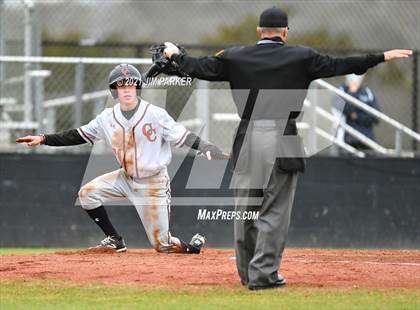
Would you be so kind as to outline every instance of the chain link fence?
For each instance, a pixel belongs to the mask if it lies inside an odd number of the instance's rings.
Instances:
[[[151,44],[169,40],[185,45],[191,55],[204,55],[213,54],[222,48],[237,44],[251,44],[256,41],[255,30],[258,16],[262,10],[274,4],[266,1],[205,1],[172,1],[168,2],[130,1],[109,1],[105,2],[85,1],[22,1],[0,0],[0,55],[104,57],[123,57],[134,58],[149,57],[148,48]],[[295,44],[307,44],[324,52],[337,56],[380,51],[397,47],[419,49],[420,45],[419,21],[420,7],[415,1],[336,1],[283,1],[277,5],[288,11],[290,22],[290,43]],[[8,133],[2,132],[0,138],[2,149],[15,150],[12,143],[15,136],[39,131],[31,126],[31,122],[36,120],[37,104],[73,96],[78,92],[89,94],[107,89],[107,77],[114,64],[85,64],[82,75],[78,76],[76,64],[63,63],[0,63],[0,122],[25,120],[27,126]],[[398,121],[417,131],[420,118],[418,110],[418,58],[382,65],[368,72],[365,81],[379,99],[382,111]],[[79,121],[72,103],[45,110],[45,130],[58,131],[73,128],[78,122],[86,123],[111,101],[110,96],[83,100]],[[186,104],[198,85],[197,80],[189,87],[164,87],[166,91],[164,103],[168,111],[176,118],[186,105],[191,117],[199,113],[194,106]],[[213,121],[208,132],[210,140],[228,145],[236,122]],[[209,99],[210,114],[219,113],[236,113],[227,93],[222,91]],[[378,142],[385,147],[393,148],[394,136],[392,129],[381,123],[375,130]],[[25,81],[28,71],[33,72],[31,100],[33,106],[30,120],[25,113]],[[205,84],[212,89],[228,89],[226,83]],[[337,87],[343,82],[343,76],[327,80]],[[404,149],[412,149],[412,140],[404,138]],[[149,65],[138,65],[144,73]]]

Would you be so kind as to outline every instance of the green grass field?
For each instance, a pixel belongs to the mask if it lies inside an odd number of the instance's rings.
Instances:
[[[47,253],[51,253],[62,250],[73,250],[71,249],[47,248],[0,248],[0,255],[20,254],[32,254]]]
[[[230,289],[222,288],[197,288],[174,290],[94,286],[75,287],[68,283],[50,281],[42,282],[1,281],[0,306],[1,310],[10,309],[169,309],[187,309],[191,308],[212,309],[273,309],[277,308],[284,309],[419,309],[420,292],[411,290],[368,290],[364,289],[344,290],[297,288],[289,288],[269,291],[251,292],[243,288],[234,288]]]
[[[338,289],[316,288],[299,288],[291,287],[282,289],[252,292],[240,286],[231,288],[217,287],[201,287],[197,286],[167,289],[151,288],[116,287],[91,284],[80,286],[70,282],[43,280],[32,281],[8,280],[1,279],[0,284],[0,309],[111,309],[188,309],[192,308],[209,309],[350,309],[420,309],[420,290],[398,289]],[[23,254],[52,252],[58,249],[1,249],[0,254]]]

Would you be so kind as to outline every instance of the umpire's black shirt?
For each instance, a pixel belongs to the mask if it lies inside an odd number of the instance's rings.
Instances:
[[[238,109],[238,113],[245,119],[251,119],[251,111],[254,106],[259,90],[264,89],[289,90],[303,90],[294,92],[294,98],[273,98],[269,100],[258,101],[258,106],[253,110],[252,119],[280,119],[289,118],[290,114],[285,116],[279,107],[286,100],[297,100],[303,103],[309,83],[316,79],[348,74],[352,73],[363,74],[370,68],[384,61],[384,55],[380,54],[355,57],[336,58],[319,54],[314,50],[308,47],[287,45],[278,37],[260,40],[256,45],[235,47],[224,50],[214,56],[200,57],[196,58],[185,55],[173,55],[171,59],[180,65],[180,69],[192,77],[212,81],[228,81],[233,92],[233,98]],[[288,96],[291,92],[280,91],[280,97]],[[249,90],[249,96],[244,97],[244,91],[239,92],[234,90]],[[243,113],[246,101],[247,110]]]
[[[185,55],[173,55],[171,59],[178,63],[182,71],[196,78],[213,81],[228,81],[232,90],[232,95],[242,120],[238,128],[232,151],[233,163],[235,167],[243,143],[248,125],[248,120],[269,119],[285,119],[289,120],[283,135],[296,135],[297,131],[295,119],[301,110],[310,82],[316,79],[353,73],[362,74],[370,68],[385,60],[383,54],[354,57],[338,58],[319,54],[311,48],[300,46],[288,46],[279,37],[260,40],[256,45],[229,48],[220,52],[212,57],[192,57]],[[306,161],[301,157],[296,158],[277,158],[277,164],[283,170],[289,172],[304,171]]]

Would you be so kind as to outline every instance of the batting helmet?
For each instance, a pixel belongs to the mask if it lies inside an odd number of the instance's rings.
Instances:
[[[121,83],[121,85],[128,84],[136,86],[137,90],[137,96],[139,96],[142,85],[142,77],[140,71],[132,65],[128,64],[119,64],[111,71],[109,75],[108,82],[109,88],[112,95],[115,99],[118,97],[116,89],[117,88],[117,84]]]

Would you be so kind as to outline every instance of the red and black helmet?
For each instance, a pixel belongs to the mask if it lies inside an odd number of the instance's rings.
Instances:
[[[140,71],[132,65],[128,64],[119,64],[111,71],[109,76],[108,81],[109,88],[113,97],[116,98],[118,97],[116,90],[117,84],[121,83],[121,85],[128,84],[135,85],[138,90],[137,93],[138,97],[140,94],[140,90],[142,86],[142,77]]]

